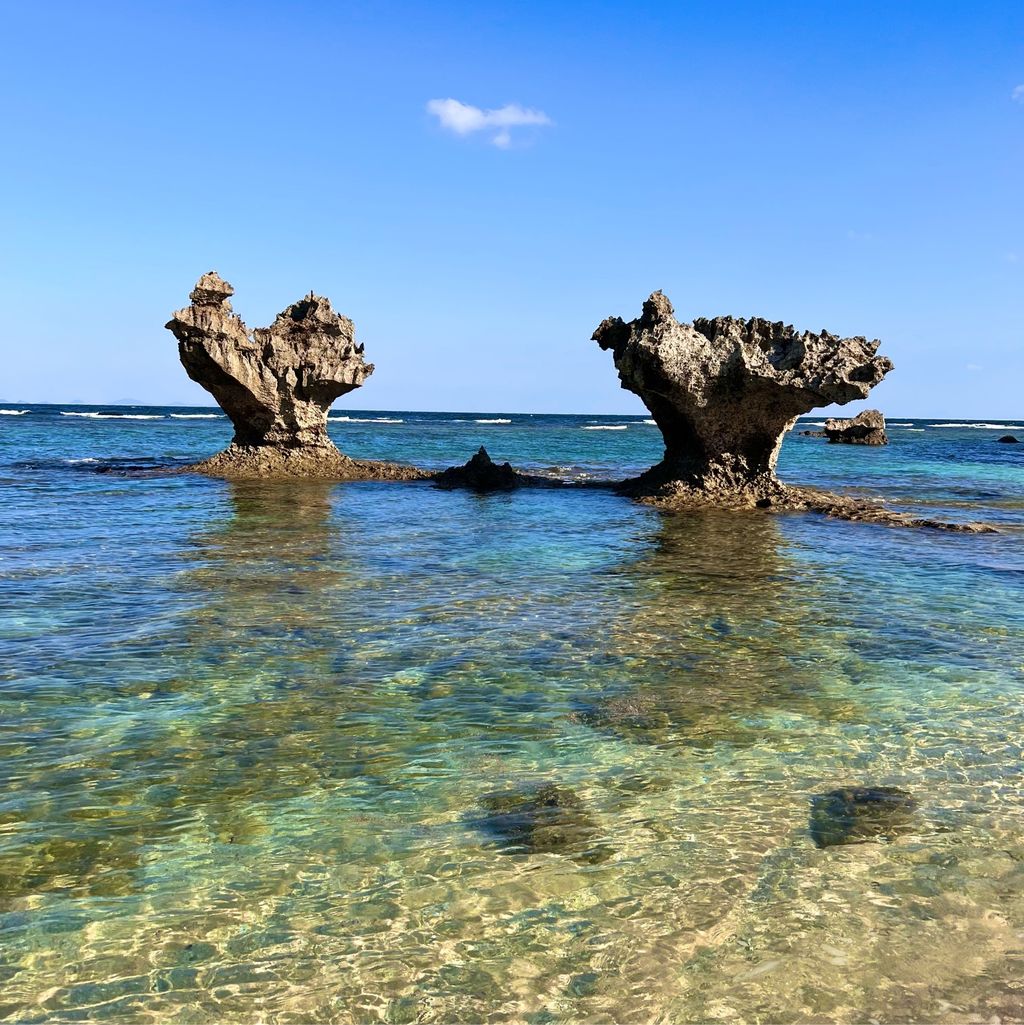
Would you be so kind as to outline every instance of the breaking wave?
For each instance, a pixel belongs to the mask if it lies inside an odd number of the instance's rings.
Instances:
[[[1,409],[0,410],[0,415],[5,415],[16,416],[23,415],[29,412],[29,410]]]
[[[383,417],[375,418],[363,418],[344,416],[330,416],[328,421],[337,422],[366,423],[404,423],[404,419]]]
[[[927,426],[934,428],[967,429],[1002,430],[1022,430],[1021,424],[1003,424],[981,423],[934,423]]]
[[[94,412],[61,411],[61,416],[70,416],[94,419],[122,419],[141,420],[162,419],[165,417],[161,414],[126,414]]]
[[[512,422],[512,419],[500,418],[494,418],[492,419],[478,419],[474,420],[475,423],[486,424],[508,424]]]
[[[625,424],[619,425],[601,425],[583,426],[582,430],[614,430],[612,431],[626,430],[631,425]]]
[[[177,419],[197,419],[222,418],[221,414],[210,413],[196,414],[176,414],[172,413],[170,416]]]

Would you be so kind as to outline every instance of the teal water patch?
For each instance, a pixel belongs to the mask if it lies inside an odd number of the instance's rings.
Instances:
[[[100,419],[22,406],[0,426],[0,473],[8,483],[0,515],[0,1020],[211,1021],[946,1020],[1019,1016],[1020,934],[1024,929],[1021,758],[1024,632],[1021,473],[1011,446],[986,445],[984,429],[914,427],[880,450],[847,449],[794,435],[783,447],[784,475],[828,487],[852,481],[887,498],[1002,522],[1003,534],[964,537],[791,515],[713,514],[666,516],[599,490],[552,490],[485,496],[440,492],[428,484],[236,485],[192,477],[136,478],[79,470],[83,459],[195,458],[226,442],[230,426],[218,419]],[[592,477],[624,475],[658,458],[657,431],[636,417],[606,420],[626,430],[585,430],[595,418],[367,413],[404,423],[332,423],[351,454],[444,466],[487,444],[495,458]],[[916,802],[908,830],[819,849],[811,832],[814,797],[851,785],[896,786]],[[530,819],[498,822],[519,843],[495,842],[495,794],[528,794]],[[537,811],[551,787],[566,815]]]

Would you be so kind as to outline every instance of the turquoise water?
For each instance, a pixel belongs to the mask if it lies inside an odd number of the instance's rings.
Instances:
[[[999,524],[1001,534],[966,536],[764,513],[664,515],[601,490],[573,489],[476,496],[420,484],[238,485],[187,476],[134,476],[123,467],[192,460],[225,445],[227,420],[179,418],[202,410],[9,406],[27,413],[0,418],[0,1020],[162,1022],[957,1021],[1024,1018],[1024,706],[1024,448],[994,442],[1024,425],[1003,421],[991,428],[896,420],[887,449],[846,448],[791,434],[779,467],[785,480],[877,494],[904,508]],[[352,412],[329,426],[344,452],[439,467],[462,461],[480,444],[520,468],[578,480],[624,476],[659,458],[659,432],[640,418]],[[585,849],[531,852],[498,844],[483,812],[490,792],[548,783],[575,793],[592,829]],[[898,785],[919,800],[912,830],[895,840],[817,849],[808,830],[811,798],[845,784]]]

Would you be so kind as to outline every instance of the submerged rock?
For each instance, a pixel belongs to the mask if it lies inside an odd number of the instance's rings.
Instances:
[[[1004,435],[996,440],[1000,443],[1004,443],[1015,444],[1019,443],[1018,439],[1012,435]]]
[[[485,795],[481,803],[486,812],[478,821],[479,827],[510,852],[583,854],[597,861],[609,853],[594,842],[599,832],[580,799],[572,790],[559,787],[550,782]]]
[[[435,476],[435,483],[444,488],[466,488],[479,492],[484,492],[515,489],[520,482],[516,472],[508,462],[500,465],[493,462],[485,448],[481,446],[477,453],[463,466],[449,468]]]
[[[888,445],[884,415],[879,410],[866,410],[851,419],[827,419],[824,426],[824,434],[831,443],[841,443],[875,446]]]
[[[581,705],[571,713],[570,718],[575,722],[626,739],[650,743],[655,743],[665,731],[671,728],[672,722],[668,713],[649,696],[632,694],[601,698]]]
[[[865,842],[879,837],[892,839],[913,827],[913,814],[917,807],[917,801],[906,791],[893,787],[852,786],[813,797],[810,825],[812,839],[819,848]]]
[[[246,477],[299,476],[345,478],[383,477],[390,479],[425,476],[412,468],[355,461],[341,454],[327,435],[327,411],[334,400],[360,386],[375,368],[363,359],[363,345],[356,345],[353,321],[334,312],[329,300],[312,293],[280,312],[270,327],[249,330],[230,305],[233,287],[212,270],[201,277],[190,295],[191,305],[175,312],[166,326],[178,338],[180,359],[190,378],[212,394],[236,429],[230,448],[193,469],[225,476]]]
[[[786,504],[787,492],[774,473],[783,437],[797,417],[819,407],[863,399],[893,366],[889,359],[875,355],[879,344],[862,337],[841,338],[825,331],[814,334],[758,318],[743,320],[725,316],[680,324],[667,297],[657,291],[644,303],[641,317],[627,323],[618,318],[605,319],[592,336],[603,349],[612,351],[622,387],[637,394],[649,409],[665,440],[665,453],[661,463],[627,487],[634,494],[667,502],[748,506]]]

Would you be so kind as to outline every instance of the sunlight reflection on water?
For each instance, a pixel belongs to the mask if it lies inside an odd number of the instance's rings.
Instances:
[[[0,753],[6,783],[0,803],[0,1018],[19,1021],[336,1021],[958,1020],[1022,1015],[1021,689],[1024,627],[1019,536],[961,537],[762,513],[664,516],[601,492],[531,492],[481,497],[412,484],[236,486],[194,479],[119,480],[50,469],[26,473],[0,517],[3,600]],[[504,849],[480,824],[488,793],[548,783],[576,794],[602,858]],[[920,801],[913,830],[896,841],[817,849],[807,828],[812,796],[857,781],[900,786]]]

